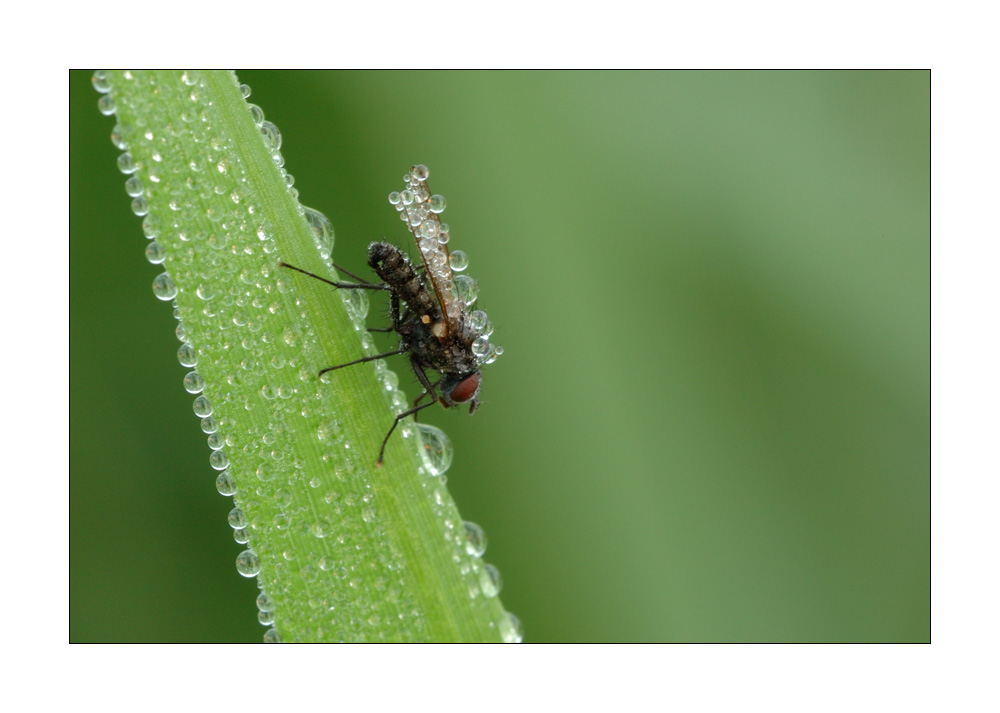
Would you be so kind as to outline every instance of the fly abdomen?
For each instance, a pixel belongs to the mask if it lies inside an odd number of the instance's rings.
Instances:
[[[412,312],[422,316],[427,315],[433,323],[442,319],[438,301],[427,288],[422,278],[409,261],[407,257],[398,247],[386,242],[374,242],[369,246],[368,264],[379,277],[393,290]]]

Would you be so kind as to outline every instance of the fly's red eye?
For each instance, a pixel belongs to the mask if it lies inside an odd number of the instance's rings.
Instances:
[[[477,372],[467,377],[457,384],[451,392],[450,397],[453,402],[459,403],[463,403],[468,401],[474,397],[478,391],[481,379],[481,374]]]

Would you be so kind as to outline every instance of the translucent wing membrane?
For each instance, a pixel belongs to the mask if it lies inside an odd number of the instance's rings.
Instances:
[[[443,196],[431,193],[427,183],[429,172],[425,165],[416,165],[404,176],[405,186],[402,191],[390,193],[389,199],[414,237],[425,267],[427,276],[439,301],[444,319],[435,336],[444,338],[460,329],[460,318],[467,303],[468,295],[463,296],[462,284],[457,287],[447,244],[450,238],[448,226],[440,221],[440,213],[444,211],[446,202]]]

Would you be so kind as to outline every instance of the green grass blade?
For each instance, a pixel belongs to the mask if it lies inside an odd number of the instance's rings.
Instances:
[[[174,304],[192,373],[184,381],[196,400],[195,409],[214,433],[211,464],[218,472],[220,490],[235,497],[230,520],[248,546],[237,562],[241,574],[259,578],[261,621],[272,624],[264,638],[288,641],[495,641],[520,639],[518,623],[502,609],[489,568],[477,557],[474,526],[467,529],[441,480],[427,467],[416,428],[398,429],[388,444],[384,468],[375,467],[378,448],[396,409],[405,404],[383,362],[364,364],[317,377],[318,370],[374,351],[361,323],[355,294],[338,292],[300,274],[277,268],[279,259],[333,279],[325,259],[334,235],[320,214],[300,206],[281,169],[277,129],[250,110],[231,72],[97,72],[101,110],[117,117],[121,168],[150,244],[148,253],[165,268],[153,287],[158,297]]]

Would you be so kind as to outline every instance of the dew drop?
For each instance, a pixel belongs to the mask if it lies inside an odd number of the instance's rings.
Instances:
[[[218,475],[216,481],[216,487],[219,493],[224,496],[231,496],[235,494],[237,490],[235,481],[230,474],[228,470],[224,470]]]
[[[266,463],[260,463],[255,472],[256,477],[262,482],[266,482],[274,478],[274,470]]]
[[[350,315],[355,321],[363,321],[368,314],[369,306],[369,298],[365,290],[358,289],[350,290],[339,290],[339,292]]]
[[[397,390],[399,379],[398,375],[393,371],[389,369],[386,369],[382,375],[382,381],[383,385],[387,391],[392,392]]]
[[[327,537],[332,533],[333,529],[331,522],[325,518],[320,518],[310,525],[309,531],[315,538],[323,538]]]
[[[203,418],[210,416],[213,412],[213,408],[211,402],[204,396],[198,396],[193,403],[193,410],[196,415]]]
[[[126,180],[125,185],[126,192],[129,196],[136,197],[143,195],[144,187],[142,181],[137,175],[132,175]]]
[[[172,300],[178,294],[178,289],[169,275],[165,272],[157,276],[154,280],[152,285],[155,296],[159,299],[165,301]]]
[[[415,423],[420,445],[420,452],[425,466],[431,475],[438,476],[444,474],[450,467],[453,456],[453,451],[450,441],[443,431],[432,425],[423,423]]]
[[[472,278],[467,275],[459,275],[454,278],[454,292],[457,299],[467,305],[471,305],[476,302],[478,295],[478,283]]]
[[[285,641],[281,635],[274,627],[265,632],[263,639],[265,643],[282,643]]]
[[[128,145],[125,139],[123,130],[120,124],[116,124],[111,133],[111,140],[113,145],[120,150],[125,151]]]
[[[297,325],[288,325],[283,331],[282,335],[284,340],[287,345],[293,347],[297,346],[302,335],[302,329]]]
[[[124,174],[133,174],[138,168],[131,153],[127,152],[123,152],[117,159],[117,164],[120,171]]]
[[[213,451],[210,456],[210,464],[213,469],[218,470],[225,470],[229,465],[229,460],[223,451],[219,450],[220,451]]]
[[[488,339],[481,336],[474,340],[471,348],[474,355],[479,358],[484,358],[489,352],[490,345]]]
[[[247,106],[249,112],[254,123],[258,125],[264,121],[264,113],[262,109],[258,106],[249,102]]]
[[[442,213],[446,207],[446,199],[440,194],[431,195],[428,205],[430,211],[436,214]]]
[[[456,272],[461,272],[467,269],[469,262],[467,254],[463,251],[459,250],[451,251],[449,258],[449,262],[453,271]]]
[[[342,428],[339,422],[335,420],[322,422],[317,429],[317,437],[320,442],[329,442],[334,441],[339,433],[341,432]]]
[[[275,492],[274,497],[275,503],[281,508],[287,508],[291,506],[293,497],[291,492],[283,488],[280,488]]]
[[[487,539],[484,531],[481,526],[473,522],[464,521],[465,535],[465,549],[468,554],[477,557],[482,557],[486,550],[487,546]]]
[[[112,87],[109,73],[105,70],[98,70],[93,73],[91,80],[95,90],[101,93],[105,93],[110,92]]]
[[[228,524],[235,530],[244,529],[247,525],[247,521],[245,513],[240,508],[236,507],[231,510],[228,516]]]
[[[521,622],[517,616],[507,611],[499,627],[502,638],[505,643],[521,643],[523,639],[523,630]]]
[[[144,197],[140,196],[133,199],[131,203],[131,209],[136,216],[145,216],[149,211],[149,205],[147,200]]]
[[[236,560],[236,566],[239,573],[245,577],[255,577],[260,571],[260,563],[256,554],[251,550],[245,550],[239,554]]]
[[[490,350],[484,361],[485,364],[490,364],[496,361],[499,356],[503,354],[504,350],[502,346],[491,344],[490,346]]]
[[[178,351],[178,360],[181,365],[187,367],[194,367],[197,363],[197,355],[192,345],[187,343],[181,345]]]
[[[183,385],[186,391],[193,394],[200,393],[203,391],[205,384],[204,379],[196,372],[191,371],[183,378]]]
[[[142,225],[142,229],[145,236],[149,239],[154,239],[159,235],[160,231],[161,222],[158,216],[154,215],[146,215],[143,220]]]
[[[114,114],[116,111],[116,106],[113,98],[111,94],[103,94],[98,101],[98,110],[104,115],[108,116]]]
[[[260,123],[259,128],[266,147],[269,151],[273,152],[279,150],[282,142],[282,138],[278,127],[273,123],[269,121],[264,121]]]
[[[320,249],[328,254],[332,253],[334,244],[334,232],[332,224],[326,216],[317,210],[303,206],[303,214],[313,234],[315,242]]]
[[[162,264],[166,257],[166,253],[163,247],[154,240],[147,244],[145,252],[146,259],[152,264]]]
[[[493,565],[489,563],[485,563],[483,569],[479,575],[479,583],[482,593],[488,598],[496,597],[502,589],[503,583],[502,577],[498,569]]]
[[[271,598],[267,594],[263,592],[257,596],[256,602],[257,608],[262,612],[270,612],[274,610],[274,604]]]

